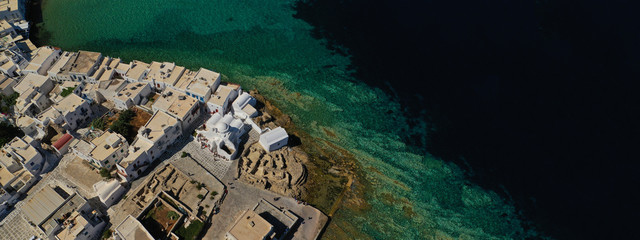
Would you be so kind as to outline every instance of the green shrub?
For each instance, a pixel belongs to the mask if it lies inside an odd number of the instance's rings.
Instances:
[[[204,199],[204,195],[200,194],[198,194],[197,197],[199,199]]]
[[[181,158],[184,158],[188,156],[188,153],[187,153],[183,151],[181,154]]]
[[[103,178],[107,178],[108,179],[112,178],[112,177],[109,170],[105,168],[101,168],[100,170],[100,174]]]
[[[204,226],[204,223],[198,220],[194,220],[196,221],[192,221],[185,229],[184,225],[177,229],[175,232],[179,237],[179,239],[190,240],[195,240],[198,236]]]
[[[109,239],[111,236],[113,232],[111,229],[107,229],[102,233],[102,237],[100,238],[105,239]]]
[[[168,218],[172,220],[177,220],[179,218],[179,214],[177,214],[177,213],[173,211],[169,211],[167,215]]]
[[[60,94],[60,96],[65,97],[71,94],[75,89],[75,87],[68,87],[64,89],[63,90]]]

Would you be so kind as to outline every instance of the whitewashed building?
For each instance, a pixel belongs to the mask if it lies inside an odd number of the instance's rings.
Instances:
[[[91,145],[95,146],[89,154],[91,164],[100,168],[105,168],[110,169],[118,163],[124,158],[128,155],[128,149],[129,145],[125,138],[121,135],[115,132],[105,131],[102,135],[96,138],[91,141]]]
[[[238,92],[234,88],[227,86],[219,86],[214,94],[210,98],[207,103],[208,112],[212,114],[220,112],[220,113],[225,114],[230,110],[231,103],[237,98]]]
[[[143,81],[148,73],[150,65],[146,63],[139,61],[134,60],[130,65],[130,67],[124,76],[124,79],[129,82],[138,82]]]
[[[107,207],[111,206],[120,199],[127,189],[123,186],[122,186],[118,180],[114,179],[108,182],[100,181],[93,185],[93,188],[100,200]]]
[[[25,20],[26,14],[26,0],[5,0],[0,2],[0,19],[5,20],[10,23],[19,22]]]
[[[9,157],[20,163],[31,173],[35,175],[39,174],[42,169],[44,162],[44,158],[40,152],[32,145],[36,143],[30,136],[26,136],[22,138],[15,137],[8,143],[3,147],[2,152],[3,156]]]
[[[249,93],[245,92],[238,97],[233,101],[232,106],[233,112],[236,117],[244,119],[245,118],[252,118],[258,115],[258,111],[254,108],[255,103],[256,105],[256,100]]]
[[[58,49],[56,49],[50,46],[42,46],[32,53],[31,60],[26,68],[22,70],[23,74],[30,73],[43,75],[47,75],[47,72],[52,66],[61,56],[62,52]]]
[[[129,149],[129,155],[117,165],[118,173],[123,179],[128,181],[137,178],[146,168],[148,164],[158,159],[167,148],[177,139],[182,135],[182,131],[181,124],[179,120],[163,111],[156,111],[146,124],[139,129],[136,139]]]
[[[27,67],[29,62],[28,62],[23,55],[13,50],[8,49],[0,52],[0,72],[1,72],[11,77],[15,77],[19,75],[23,69]]]
[[[91,206],[86,199],[69,188],[62,185],[47,185],[31,196],[22,207],[25,219],[28,221],[39,231],[49,239],[72,239],[83,240],[96,239],[99,237],[107,223],[103,218],[100,213]]]
[[[201,143],[202,147],[207,149],[210,151],[216,156],[231,160],[237,156],[238,152],[238,146],[241,140],[241,136],[251,129],[243,120],[235,118],[230,114],[223,115],[220,113],[215,113],[207,121],[202,128],[196,130],[197,135],[196,137],[197,141]]]
[[[68,63],[71,58],[77,54],[76,52],[71,52],[63,51],[60,56],[58,60],[51,66],[47,72],[47,76],[49,76],[52,80],[57,81],[63,81],[63,79],[58,77],[58,73],[60,73],[64,66]]]
[[[137,105],[141,104],[142,100],[148,96],[151,92],[150,84],[138,82],[133,82],[135,83],[130,83],[125,87],[119,91],[113,100],[116,108],[122,110],[127,109],[133,106],[133,105]]]
[[[11,78],[6,75],[2,73],[1,75],[0,73],[0,94],[4,94],[2,95],[8,96],[14,93],[15,92],[13,88],[16,84],[17,82],[15,79]]]
[[[91,115],[91,109],[89,103],[76,94],[71,94],[38,115],[37,119],[44,127],[50,122],[60,125],[67,130],[75,130],[80,125],[89,119]]]
[[[275,129],[262,133],[259,140],[260,145],[268,152],[274,151],[279,149],[287,145],[288,141],[288,135],[284,128],[280,127],[275,128]]]
[[[72,55],[64,65],[59,70],[56,74],[56,79],[59,81],[84,81],[88,79],[97,69],[103,58],[102,54],[97,52],[84,51],[80,51],[76,54]]]
[[[221,75],[208,69],[201,68],[193,77],[184,90],[186,94],[195,98],[204,103],[208,101],[211,95],[217,88],[220,84],[221,80]]]
[[[50,93],[54,86],[53,82],[47,77],[41,75],[29,73],[22,78],[14,87],[14,91],[20,94],[20,95],[16,101],[15,111],[20,114],[32,116],[41,111],[42,111],[51,105],[48,95]]]
[[[192,126],[201,114],[201,105],[199,101],[192,97],[186,95],[186,94],[169,88],[162,92],[156,99],[152,107],[153,111],[163,111],[180,120],[182,129],[187,129]]]

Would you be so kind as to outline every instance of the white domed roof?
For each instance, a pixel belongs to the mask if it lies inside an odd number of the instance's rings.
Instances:
[[[218,122],[214,125],[214,128],[219,132],[224,133],[222,132],[227,132],[229,128],[229,125],[221,121],[220,121]]]

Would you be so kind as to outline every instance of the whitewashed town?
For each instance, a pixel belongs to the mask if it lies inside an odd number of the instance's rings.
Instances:
[[[25,19],[24,1],[4,0],[0,9],[0,91],[2,112],[0,123],[21,130],[21,135],[8,140],[0,150],[0,239],[109,239],[122,240],[145,239],[317,239],[328,220],[322,212],[296,199],[301,185],[306,181],[305,156],[291,147],[287,131],[276,123],[274,116],[260,110],[263,104],[255,98],[255,93],[231,82],[223,82],[221,74],[205,68],[191,70],[171,62],[126,61],[91,51],[68,51],[52,46],[35,46],[28,38],[29,24]]]

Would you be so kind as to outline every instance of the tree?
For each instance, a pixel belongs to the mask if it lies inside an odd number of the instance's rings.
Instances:
[[[130,130],[132,126],[131,127],[130,123],[121,121],[115,121],[110,127],[110,129],[117,133],[118,133],[123,136],[129,136]]]
[[[128,122],[132,120],[135,115],[135,112],[129,109],[125,110],[120,113],[117,121]]]
[[[10,141],[15,137],[20,137],[24,136],[24,134],[21,130],[21,129],[17,127],[6,122],[4,122],[0,121],[0,147],[3,146]]]
[[[14,93],[8,96],[0,94],[0,112],[5,113],[9,113],[10,111],[10,107],[16,104],[16,101],[19,96],[20,95],[16,92],[14,92]]]
[[[94,119],[91,124],[92,127],[96,129],[104,130],[106,127],[106,120],[105,122],[104,118],[100,117],[101,118]]]
[[[181,155],[181,158],[184,158],[188,156],[188,153],[187,153],[183,151]]]
[[[134,116],[135,116],[135,112],[129,109],[126,110],[121,112],[120,113],[117,120],[113,122],[109,128],[115,132],[118,133],[126,138],[129,143],[131,143],[135,137],[135,132],[131,129],[133,129],[133,127],[130,123]]]

